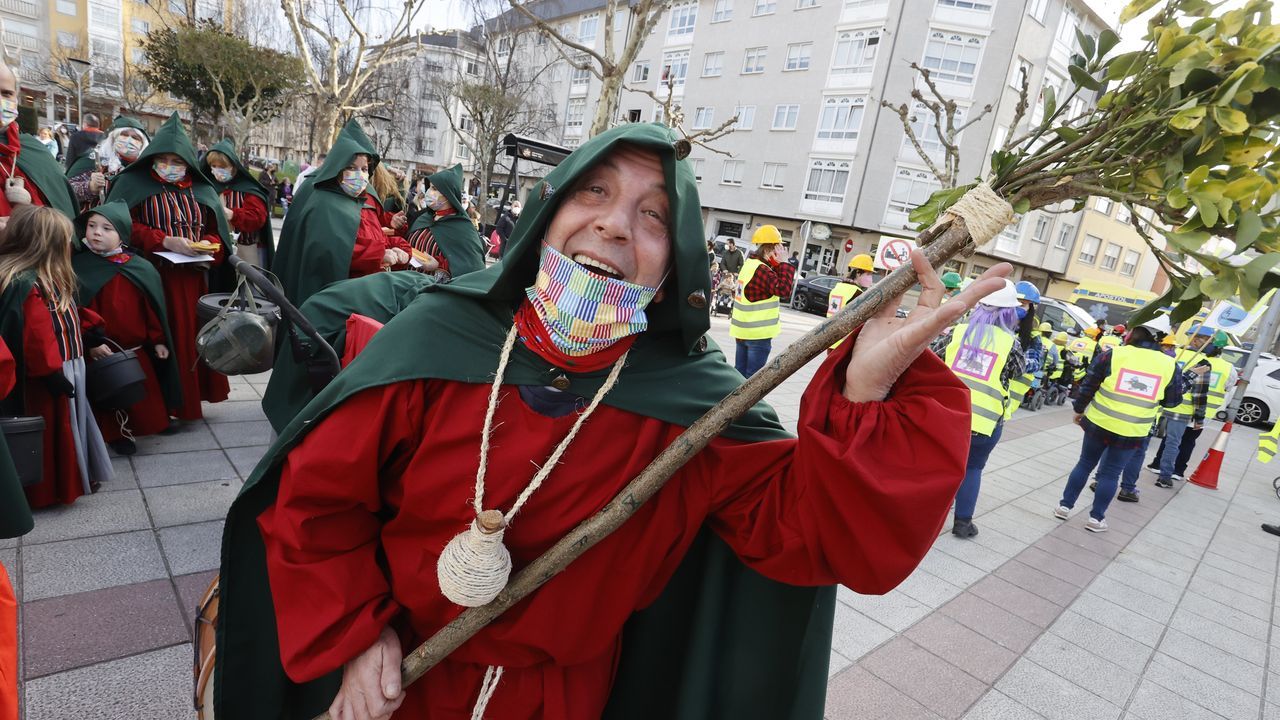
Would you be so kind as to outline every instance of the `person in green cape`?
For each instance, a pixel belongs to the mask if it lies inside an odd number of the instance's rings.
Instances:
[[[0,718],[18,718],[18,685],[17,599],[6,567],[0,561]],[[22,490],[21,482],[6,443],[0,441],[0,540],[20,537],[33,529],[34,522]],[[4,342],[0,339],[0,396],[8,394],[17,383],[15,358]]]
[[[416,258],[421,264],[415,268],[443,279],[458,277],[484,268],[484,246],[466,211],[462,197],[463,177],[462,165],[458,164],[428,177],[429,187],[426,193],[427,210],[418,216],[409,230],[408,241],[415,251]]]
[[[823,363],[806,392],[796,439],[782,429],[771,407],[757,405],[699,453],[626,524],[460,647],[411,687],[400,687],[402,653],[503,587],[503,554],[519,569],[608,502],[688,425],[740,385],[741,379],[707,335],[709,285],[700,205],[685,142],[659,124],[629,124],[592,137],[535,187],[500,264],[428,288],[374,336],[368,347],[281,432],[229,511],[224,531],[215,701],[219,718],[305,717],[327,707],[338,719],[492,717],[507,720],[822,718],[836,582],[863,593],[886,593],[909,574],[935,541],[964,472],[968,443],[969,392],[935,356],[921,354],[935,335],[1001,282],[1002,264],[941,309],[942,286],[920,252],[912,257],[925,290],[909,319],[895,319],[893,302]]]
[[[161,279],[154,266],[128,247],[132,226],[129,208],[121,201],[112,201],[81,214],[75,222],[79,242],[72,256],[72,265],[79,284],[78,303],[103,317],[105,325],[104,335],[116,346],[103,342],[86,350],[92,361],[109,356],[117,349],[133,349],[146,375],[146,396],[127,409],[111,411],[94,409],[105,441],[120,455],[130,455],[137,451],[134,438],[164,432],[170,427],[169,409],[181,406],[179,370],[170,350],[171,345]]]
[[[122,115],[116,118],[109,130],[94,150],[79,157],[68,169],[66,175],[81,209],[86,210],[101,203],[107,192],[110,182],[123,168],[137,159],[149,142],[149,137],[143,124],[135,118]]]
[[[329,284],[340,280],[368,275],[384,270],[409,269],[411,248],[406,241],[394,233],[403,231],[403,214],[398,221],[383,209],[381,202],[370,186],[370,176],[380,161],[372,143],[353,118],[340,132],[321,167],[312,174],[305,185],[300,183],[284,225],[271,269],[278,277],[290,302],[299,307],[313,294]]]
[[[223,201],[223,212],[235,236],[236,253],[248,262],[265,268],[270,266],[274,252],[274,242],[268,202],[270,197],[269,191],[240,161],[233,140],[226,138],[213,146],[201,161],[201,171],[212,179]]]
[[[173,353],[180,371],[181,404],[169,410],[180,420],[196,420],[203,417],[201,402],[221,402],[229,396],[228,379],[199,362],[195,341],[198,330],[197,308],[200,298],[209,292],[209,269],[222,264],[230,247],[230,231],[220,198],[212,180],[201,171],[194,147],[175,112],[168,118],[136,161],[122,170],[111,185],[108,201],[122,201],[129,209],[133,223],[129,244],[156,265],[162,281]]]
[[[0,182],[4,183],[0,197],[0,229],[3,229],[14,207],[22,205],[52,206],[71,220],[76,214],[76,202],[60,166],[36,137],[21,132],[17,122],[18,112],[18,82],[16,74],[10,67],[0,62]]]

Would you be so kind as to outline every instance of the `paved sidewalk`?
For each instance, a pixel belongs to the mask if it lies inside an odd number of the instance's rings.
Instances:
[[[1278,540],[1257,530],[1258,522],[1280,520],[1280,508],[1269,479],[1280,472],[1251,462],[1258,431],[1236,428],[1218,492],[1180,485],[1170,492],[1154,488],[1144,473],[1141,504],[1112,504],[1109,534],[1083,532],[1081,515],[1061,524],[1049,516],[1076,456],[1081,436],[1065,407],[1015,414],[990,461],[976,520],[982,532],[969,542],[943,534],[917,571],[898,590],[877,598],[840,590],[827,713],[832,720],[939,718],[1240,718],[1280,720],[1279,634],[1272,631]],[[233,378],[231,401],[206,407],[206,419],[173,436],[143,439],[136,457],[116,459],[117,479],[69,508],[40,511],[35,531],[19,541],[0,541],[0,559],[14,576],[21,604],[24,716],[29,720],[178,720],[191,718],[191,625],[195,603],[216,569],[222,516],[271,438],[258,403],[267,376]],[[770,396],[784,423],[794,428],[801,394],[820,360],[816,360]],[[781,349],[822,318],[784,311],[786,329],[774,346]],[[733,358],[726,319],[715,318],[712,333]],[[1217,425],[1201,441],[1207,448]]]

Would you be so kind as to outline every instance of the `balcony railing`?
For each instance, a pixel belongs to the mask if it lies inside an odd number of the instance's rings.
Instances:
[[[0,0],[0,11],[3,11],[31,18],[41,18],[40,8],[36,3],[25,0]]]
[[[5,31],[3,37],[5,46],[10,47],[17,47],[23,50],[36,51],[40,51],[40,41],[36,38],[25,35],[12,31]]]

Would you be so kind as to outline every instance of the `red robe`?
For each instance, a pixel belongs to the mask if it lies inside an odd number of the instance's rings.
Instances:
[[[104,317],[107,336],[126,349],[136,348],[135,353],[146,374],[146,397],[127,409],[129,430],[135,436],[153,435],[169,427],[170,417],[150,354],[154,346],[165,343],[164,329],[159,318],[145,294],[122,273],[117,273],[94,297],[86,307]],[[96,410],[95,414],[105,442],[112,442],[122,437],[115,411]],[[128,262],[146,262],[141,257],[135,257]],[[110,259],[129,257],[126,252]]]
[[[31,196],[31,205],[44,206],[48,204],[42,190],[35,185],[17,165],[17,159],[21,151],[20,131],[16,121],[8,126],[0,143],[0,217],[9,217],[12,213],[12,207],[3,192],[5,182],[10,176],[24,179],[24,186]]]
[[[233,210],[229,223],[234,231],[241,233],[242,238],[256,238],[256,234],[267,222],[267,210],[264,202],[256,195],[228,189],[222,193],[223,202]]]
[[[18,720],[18,684],[17,601],[6,567],[0,562],[0,720]],[[0,339],[0,396],[7,395],[16,384],[16,363],[7,345]]]
[[[195,341],[199,329],[197,307],[200,297],[208,293],[206,273],[190,264],[178,266],[158,258],[156,262],[163,284],[171,337],[175,347],[170,348],[176,355],[183,394],[181,407],[168,409],[174,416],[182,420],[193,420],[202,418],[201,401],[222,402],[229,396],[229,383],[226,376],[212,370],[199,361]],[[149,199],[131,209],[133,221],[131,244],[147,252],[164,251],[163,240],[166,235],[184,236],[182,232],[153,227],[145,223],[144,206],[155,198]],[[205,207],[203,228],[216,228],[217,224],[209,215],[212,211]],[[221,245],[216,231],[203,233],[199,239]],[[221,246],[214,256],[214,265],[221,264],[226,256]]]
[[[25,412],[29,415],[41,415],[45,422],[43,441],[43,478],[40,483],[24,488],[29,505],[33,509],[59,504],[69,504],[85,493],[77,458],[74,433],[71,421],[69,399],[64,395],[50,393],[43,379],[55,373],[63,374],[63,362],[82,354],[78,325],[73,322],[56,323],[39,288],[33,287],[23,304],[24,326],[23,339]]]
[[[597,720],[609,695],[624,621],[657,598],[705,519],[747,564],[773,579],[799,585],[843,583],[862,593],[885,593],[909,574],[937,537],[966,464],[968,444],[968,398],[952,374],[931,354],[917,360],[885,403],[852,404],[840,395],[848,349],[830,355],[803,397],[798,439],[749,443],[720,438],[713,441],[627,523],[409,687],[396,719],[468,720],[487,665],[506,667],[486,716],[506,720]],[[436,562],[445,544],[470,523],[479,438],[489,387],[446,381],[407,381],[358,393],[326,416],[285,460],[277,503],[260,516],[285,671],[298,682],[334,671],[370,646],[389,622],[399,633],[406,653],[461,612],[437,589]],[[505,535],[517,571],[606,503],[683,430],[665,422],[602,405],[584,426],[557,468],[515,519]],[[576,417],[545,418],[526,405],[516,387],[507,386],[496,415],[484,506],[506,510],[571,426]]]
[[[390,214],[383,210],[372,197],[366,194],[360,214],[360,220],[353,250],[349,276],[353,278],[365,276],[381,271],[383,256],[387,249],[398,248],[407,253],[411,253],[411,247],[399,234],[388,236],[383,232],[382,227],[390,227]],[[392,266],[393,270],[407,269],[408,263]]]

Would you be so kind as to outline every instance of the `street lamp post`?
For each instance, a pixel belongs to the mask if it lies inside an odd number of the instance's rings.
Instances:
[[[83,127],[83,97],[85,80],[91,69],[91,64],[89,61],[77,58],[68,58],[68,61],[74,69],[78,71],[76,76],[77,124]]]

